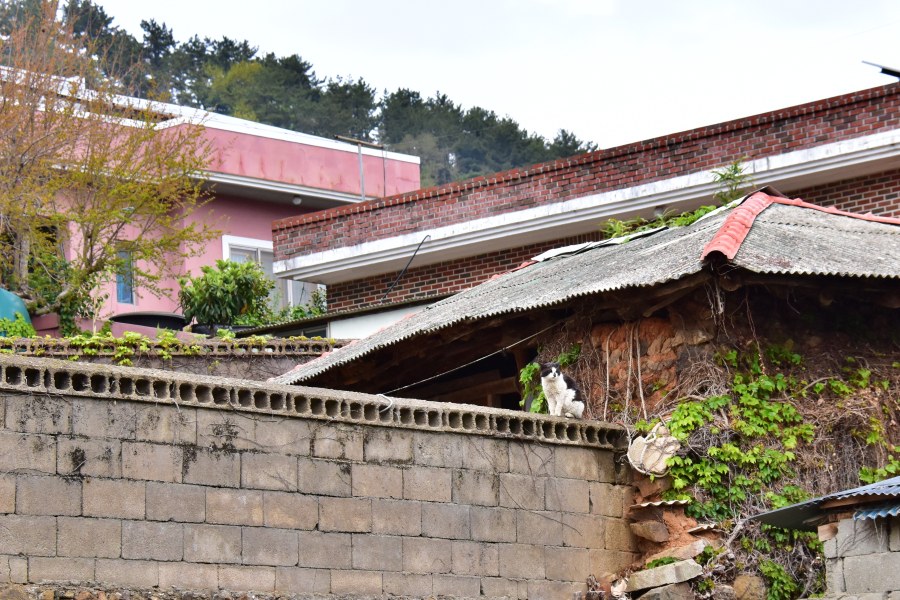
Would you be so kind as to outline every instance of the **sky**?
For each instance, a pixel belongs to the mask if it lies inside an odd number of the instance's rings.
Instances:
[[[409,88],[429,97],[440,91],[465,108],[479,106],[515,120],[525,129],[550,139],[562,128],[606,148],[898,81],[861,61],[868,61],[900,70],[900,2],[891,0],[456,0],[447,3],[424,0],[153,0],[95,0],[119,26],[141,39],[140,20],[152,18],[169,26],[179,42],[196,34],[202,37],[247,39],[263,53],[297,54],[313,64],[318,77],[362,78],[379,91]]]

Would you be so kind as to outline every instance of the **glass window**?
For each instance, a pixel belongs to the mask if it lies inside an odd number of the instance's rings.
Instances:
[[[132,252],[128,250],[119,250],[116,257],[120,260],[116,276],[116,291],[117,301],[120,303],[134,304],[134,292],[133,259]]]

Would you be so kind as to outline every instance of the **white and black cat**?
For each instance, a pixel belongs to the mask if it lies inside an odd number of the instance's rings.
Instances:
[[[580,393],[572,378],[562,373],[559,363],[552,362],[541,364],[541,382],[550,415],[581,418],[585,408],[585,404],[580,398]]]

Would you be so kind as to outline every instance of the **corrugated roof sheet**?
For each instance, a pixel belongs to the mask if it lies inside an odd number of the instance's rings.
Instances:
[[[859,498],[861,502],[874,496],[883,497],[887,500],[893,498],[900,498],[900,476],[848,490],[841,491],[776,510],[757,515],[752,518],[768,524],[785,528],[814,530],[814,521],[825,515],[826,511],[819,507],[830,500],[839,500]],[[840,507],[845,511],[854,507],[850,504]]]
[[[853,516],[854,520],[864,520],[868,519],[873,520],[890,516],[897,516],[900,512],[900,504],[891,504],[891,505],[868,509],[862,509],[855,511]]]
[[[705,268],[706,248],[722,230],[726,221],[735,209],[712,214],[690,226],[662,230],[618,245],[600,245],[572,254],[547,259],[498,277],[441,301],[378,332],[313,361],[300,365],[292,371],[273,380],[278,383],[290,384],[309,379],[325,371],[404,340],[450,327],[459,323],[556,305],[578,297],[631,288],[651,287],[699,273]],[[750,201],[768,204],[754,219],[743,220],[747,229],[731,263],[754,273],[812,275],[839,275],[855,277],[900,278],[900,220],[888,219],[877,222],[821,211],[758,192],[750,197]]]

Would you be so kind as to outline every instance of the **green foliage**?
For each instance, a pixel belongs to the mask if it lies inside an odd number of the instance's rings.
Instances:
[[[644,568],[646,569],[650,569],[678,562],[678,559],[671,557],[664,557],[652,560],[647,563]]]
[[[738,159],[719,169],[713,171],[714,181],[720,185],[720,190],[713,196],[720,206],[740,198],[746,194],[746,190],[752,185],[752,178],[746,172],[743,162],[744,159]]]
[[[519,376],[519,382],[522,387],[522,398],[519,405],[524,407],[526,399],[530,396],[532,399],[529,412],[547,414],[548,409],[540,380],[541,365],[537,362],[531,362],[521,369]],[[559,354],[554,362],[559,363],[561,367],[566,367],[575,363],[581,355],[581,344],[574,344]]]
[[[71,356],[70,360],[77,360],[79,354],[87,356],[96,356],[102,353],[111,354],[113,363],[125,366],[131,366],[134,355],[139,352],[144,353],[149,352],[151,345],[150,339],[138,333],[132,332],[124,332],[122,337],[118,338],[108,331],[102,331],[97,333],[84,333],[68,338],[70,346],[75,348],[79,351]]]
[[[36,336],[36,332],[31,323],[26,321],[21,313],[15,311],[14,319],[4,318],[0,318],[0,337],[17,338],[28,338]]]
[[[864,467],[860,470],[859,475],[860,481],[866,484],[875,483],[895,476],[900,475],[900,448],[893,446],[884,466],[876,468],[868,467]]]
[[[767,600],[790,600],[796,597],[800,589],[796,581],[786,570],[781,564],[771,560],[762,560],[759,565],[759,569],[767,583]]]
[[[718,206],[704,205],[693,211],[689,211],[678,214],[663,214],[652,220],[641,218],[624,221],[613,219],[607,220],[601,227],[601,232],[605,238],[616,238],[628,235],[662,227],[682,227],[690,225],[705,215],[715,210]]]
[[[184,277],[179,279],[180,288],[179,297],[185,318],[189,320],[195,319],[199,324],[235,324],[240,316],[259,317],[269,313],[269,295],[274,286],[274,282],[267,278],[259,265],[253,262],[238,263],[226,260],[218,260],[215,267],[206,266],[202,267],[202,274],[197,277]]]

